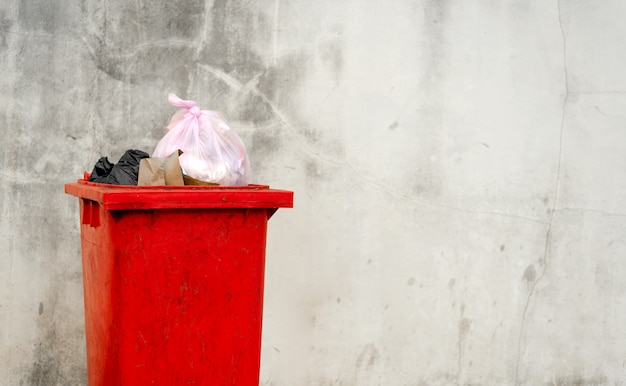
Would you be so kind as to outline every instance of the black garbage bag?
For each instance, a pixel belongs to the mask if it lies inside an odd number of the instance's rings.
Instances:
[[[107,157],[101,157],[94,166],[93,170],[90,176],[89,181],[95,181],[99,179],[106,178],[109,174],[113,168],[114,164],[109,161]]]
[[[106,157],[101,157],[95,165],[89,180],[91,182],[119,185],[137,185],[140,160],[144,158],[150,158],[149,154],[140,150],[131,149],[126,151],[117,164],[111,164]]]

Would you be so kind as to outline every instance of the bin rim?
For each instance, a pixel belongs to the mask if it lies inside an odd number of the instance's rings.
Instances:
[[[197,186],[193,185],[177,186],[143,186],[115,185],[90,182],[86,178],[79,179],[74,183],[65,183],[65,193],[102,204],[106,210],[159,209],[241,208],[293,208],[293,191],[270,189],[269,185],[250,184],[246,186]]]

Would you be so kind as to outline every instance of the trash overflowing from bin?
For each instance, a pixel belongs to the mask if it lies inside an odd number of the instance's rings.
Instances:
[[[94,166],[88,181],[107,184],[148,186],[169,185],[201,185],[246,186],[250,180],[250,169],[249,160],[244,143],[219,112],[210,110],[201,110],[194,101],[182,99],[170,92],[168,99],[170,104],[182,108],[173,115],[167,127],[167,131],[155,148],[151,156],[142,150],[127,150],[116,164],[112,164],[107,157],[101,157]]]
[[[79,198],[80,239],[82,255],[87,374],[89,386],[156,385],[224,385],[259,386],[263,316],[265,252],[268,221],[278,209],[293,207],[293,192],[250,183],[250,167],[244,144],[218,112],[198,109],[195,102],[183,100],[170,93],[169,100],[172,105],[183,108],[173,115],[165,133],[151,155],[141,150],[129,149],[114,165],[106,156],[99,159],[91,172],[75,182],[65,184],[65,192]]]
[[[131,149],[126,151],[117,164],[112,164],[107,157],[101,157],[95,165],[89,179],[90,182],[119,185],[137,185],[140,165],[141,160],[149,157],[148,154],[140,150]]]

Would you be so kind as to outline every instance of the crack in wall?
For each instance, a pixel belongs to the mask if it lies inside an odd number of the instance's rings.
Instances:
[[[568,207],[561,207],[563,208],[556,209],[555,212],[565,212],[570,211],[577,212],[581,212],[586,213],[584,212],[594,213],[605,216],[614,217],[626,217],[626,213],[610,212],[598,209],[590,208]]]
[[[279,14],[280,0],[275,0],[274,7],[274,24],[272,34],[272,38],[273,52],[272,63],[274,66],[277,62],[278,50],[278,36],[280,29],[279,30],[280,23]]]
[[[152,48],[191,48],[196,47],[197,43],[187,40],[172,38],[152,41],[139,44],[133,46],[133,49],[126,52],[117,53],[111,52],[101,52],[103,48],[94,47],[84,35],[81,41],[82,45],[86,47],[90,56],[94,58],[100,55],[104,56],[108,59],[114,59],[120,61],[124,60],[135,59],[142,52]],[[94,33],[90,33],[89,37],[96,40],[99,46],[106,47],[103,37]]]
[[[559,141],[558,160],[554,185],[552,205],[548,216],[547,229],[545,238],[543,255],[540,262],[542,266],[542,271],[534,282],[528,293],[522,314],[522,317],[518,339],[518,345],[516,362],[514,383],[516,386],[521,384],[520,375],[520,366],[522,361],[523,339],[526,327],[528,312],[532,300],[535,294],[538,283],[544,278],[548,269],[548,265],[550,256],[550,249],[553,235],[552,228],[554,215],[557,211],[556,207],[558,198],[561,172],[563,148],[563,137],[565,122],[566,108],[570,94],[568,78],[567,57],[567,43],[563,24],[563,20],[560,0],[556,0],[559,28],[561,33],[563,49],[563,59],[564,87],[565,91],[563,99],[559,135]]]
[[[205,0],[204,4],[203,25],[201,35],[198,40],[194,58],[197,62],[201,53],[205,46],[205,45],[209,38],[210,31],[212,27],[211,12],[213,5],[213,1],[209,0]]]
[[[466,345],[465,345],[467,337],[471,328],[471,320],[465,317],[464,316],[465,305],[463,304],[460,309],[460,318],[458,322],[458,329],[457,352],[457,371],[456,378],[457,380],[456,385],[464,385],[465,383],[463,379],[464,372],[464,368],[463,364],[465,357],[466,349]]]
[[[606,90],[604,91],[572,91],[567,94],[571,95],[626,95],[626,91],[612,90]]]

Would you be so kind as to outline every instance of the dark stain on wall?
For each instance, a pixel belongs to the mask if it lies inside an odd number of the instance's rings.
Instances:
[[[202,50],[200,61],[217,68],[234,77],[244,84],[260,72],[264,72],[264,67],[259,55],[255,53],[249,43],[255,39],[254,16],[243,2],[238,0],[234,1],[216,0],[213,4],[210,14],[212,27],[209,44]]]
[[[357,371],[368,370],[376,364],[380,359],[380,355],[379,351],[373,343],[368,343],[362,350],[358,356],[356,362],[356,367]]]
[[[609,380],[605,376],[601,375],[590,377],[587,378],[578,376],[573,376],[559,377],[555,380],[549,383],[549,385],[558,386],[597,386],[608,385]],[[616,382],[615,385],[622,384]]]
[[[238,106],[240,111],[239,118],[245,121],[252,122],[256,124],[261,124],[275,118],[275,113],[270,103],[263,97],[254,93],[249,93],[245,96],[245,100]]]
[[[88,51],[90,57],[95,67],[103,73],[115,80],[122,82],[126,80],[126,73],[124,61],[119,57],[112,56],[108,51],[111,47],[99,36],[93,35],[89,39],[93,42]]]
[[[442,68],[441,63],[444,58],[446,46],[445,29],[449,11],[449,5],[447,0],[428,0],[424,2],[424,14],[423,18],[424,28],[424,39],[422,48],[427,58],[427,64],[426,71],[422,86],[438,91],[440,93],[441,87],[440,82],[442,75]]]
[[[40,30],[49,33],[53,33],[57,30],[58,20],[58,12],[62,5],[60,0],[22,0],[20,1],[18,18],[22,27],[28,30]]]
[[[338,32],[335,34],[322,40],[318,46],[318,55],[320,60],[325,67],[328,68],[337,82],[342,73],[344,65],[344,56],[345,46],[342,37],[341,29],[337,28]]]
[[[251,150],[255,152],[262,156],[271,154],[280,150],[281,142],[280,138],[277,131],[269,129],[265,130],[257,130],[253,133],[252,138],[252,143]]]
[[[276,64],[269,68],[259,80],[258,89],[269,99],[273,101],[282,107],[292,111],[297,110],[297,99],[295,95],[300,88],[302,81],[306,78],[312,58],[311,54],[304,51],[298,51],[281,57]]]
[[[302,171],[304,172],[307,191],[312,192],[316,192],[324,189],[329,186],[328,181],[340,175],[343,170],[341,165],[332,164],[312,156],[303,159]]]
[[[281,147],[284,145],[281,135],[282,128],[279,123],[271,126],[255,130],[252,134],[252,139],[247,148],[252,167],[252,172],[253,178],[257,173],[270,168],[275,168],[277,167],[273,159],[273,155],[281,151]]]
[[[526,280],[526,281],[528,285],[532,284],[535,280],[537,275],[535,267],[532,264],[528,266],[523,275],[523,279]]]
[[[58,299],[57,294],[57,288],[52,288],[48,293],[48,297],[45,301],[52,309],[44,317],[43,312],[44,308],[43,306],[44,302],[39,302],[37,324],[39,331],[39,341],[35,347],[34,361],[31,368],[28,380],[28,385],[52,385],[57,384],[61,375],[60,369],[61,364],[64,359],[59,350],[60,341],[55,321],[53,317]]]
[[[28,380],[28,384],[34,386],[45,386],[57,384],[61,375],[59,369],[62,358],[57,354],[55,352],[55,345],[59,344],[56,329],[50,328],[37,345],[35,349],[35,360],[32,366]]]
[[[202,0],[187,0],[185,1],[165,1],[161,2],[149,1],[144,1],[139,8],[136,9],[134,18],[128,18],[128,24],[123,26],[125,30],[130,30],[134,24],[138,24],[145,34],[147,36],[154,39],[169,39],[173,38],[182,39],[194,39],[203,29],[205,21],[203,15],[206,1]],[[124,2],[124,4],[129,4],[126,11],[122,12],[122,16],[127,15],[129,11],[133,10],[134,4],[130,2]]]
[[[75,359],[67,351],[75,342],[82,341],[75,336],[68,336],[66,330],[58,323],[63,323],[64,317],[61,310],[59,295],[63,290],[62,286],[67,282],[67,278],[56,277],[55,284],[49,289],[47,299],[39,303],[36,322],[39,330],[39,339],[34,348],[34,358],[27,375],[26,384],[32,386],[67,385],[83,385],[87,383],[84,362],[74,363]],[[81,328],[74,331],[82,337],[85,331]]]
[[[181,90],[186,90],[189,83],[189,78],[188,76],[190,69],[189,63],[193,63],[193,50],[188,47],[168,46],[162,47],[152,47],[141,51],[137,53],[129,78],[130,84],[145,85],[150,85],[160,79],[165,80],[170,84],[175,85]],[[165,93],[162,99],[165,100]],[[178,96],[185,97],[183,94]]]
[[[323,171],[322,164],[313,159],[310,159],[305,162],[304,170],[307,181],[315,181],[320,180],[323,175]]]
[[[7,35],[13,23],[10,19],[7,19],[6,15],[6,11],[0,11],[0,48],[7,48]]]
[[[187,75],[192,68],[189,65],[194,63],[195,49],[192,39],[196,39],[203,31],[204,21],[203,17],[204,0],[192,0],[184,2],[134,2],[106,3],[96,10],[82,7],[82,33],[88,55],[97,69],[112,79],[133,84],[155,80],[157,75],[174,83]]]

